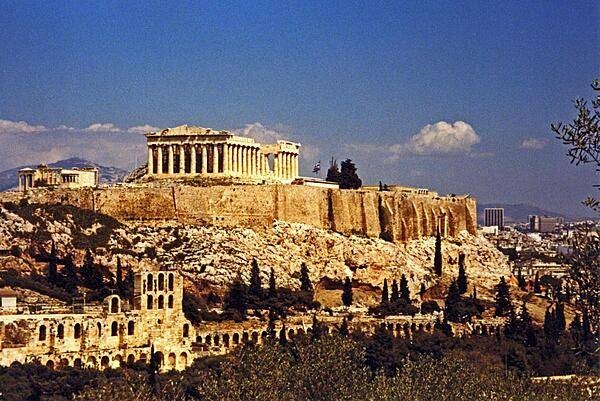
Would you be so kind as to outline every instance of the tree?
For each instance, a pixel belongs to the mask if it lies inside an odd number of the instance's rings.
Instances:
[[[551,311],[549,307],[545,312],[544,325],[544,332],[546,337],[554,341],[558,339],[560,333],[557,324],[556,319],[556,315],[555,311]]]
[[[513,308],[511,300],[510,291],[503,275],[500,279],[499,284],[496,285],[495,308],[495,316],[508,316]]]
[[[326,181],[337,182],[339,182],[340,178],[340,173],[338,165],[336,160],[332,157],[330,163],[330,165],[328,169],[326,177]]]
[[[556,306],[555,310],[556,312],[556,327],[559,332],[559,333],[563,333],[565,331],[566,327],[566,320],[564,312],[564,304],[559,302]]]
[[[523,277],[521,268],[519,265],[517,275],[518,285],[521,290],[525,290],[526,284],[525,278]]]
[[[103,279],[103,274],[99,269],[94,262],[93,256],[90,249],[87,247],[86,252],[84,259],[84,263],[81,269],[81,274],[83,282],[88,288],[95,289],[100,289],[104,286]]]
[[[426,288],[424,283],[421,283],[420,286],[419,294],[422,299],[423,297],[426,292]]]
[[[257,260],[253,258],[251,265],[250,284],[248,290],[248,295],[250,300],[255,304],[259,302],[262,298],[263,293],[260,275],[260,271]]]
[[[343,337],[348,337],[349,335],[349,331],[348,322],[346,318],[347,317],[344,317],[340,326],[338,330],[338,334]]]
[[[436,236],[435,248],[434,263],[434,270],[436,274],[440,277],[442,276],[442,259],[441,236],[439,228],[438,228]]]
[[[457,282],[458,287],[459,291],[460,294],[464,294],[467,292],[468,282],[464,264],[465,256],[463,253],[459,254],[459,268]]]
[[[348,307],[353,304],[353,299],[352,284],[350,278],[347,276],[344,283],[343,289],[342,296],[341,296],[343,304],[347,307]]]
[[[116,274],[116,287],[119,294],[123,294],[123,270],[120,257],[118,256],[117,255]]]
[[[357,189],[362,186],[362,182],[357,173],[357,169],[354,163],[349,159],[347,159],[341,163],[341,169],[339,177],[339,185],[340,189]]]
[[[400,299],[400,295],[397,281],[394,279],[392,283],[391,290],[390,303],[395,304],[397,304],[398,303]]]
[[[132,299],[135,278],[133,270],[131,266],[128,266],[127,269],[123,286],[123,296],[129,299]]]
[[[408,282],[404,274],[402,274],[400,282],[400,299],[406,302],[406,303],[410,303],[410,291],[408,287]]]
[[[229,289],[229,291],[225,298],[224,303],[224,309],[229,310],[236,311],[242,319],[245,318],[248,306],[247,301],[247,290],[246,286],[242,281],[241,277],[239,276],[234,280]]]
[[[76,268],[74,264],[73,259],[71,254],[67,254],[64,260],[64,266],[62,272],[63,276],[64,288],[71,293],[74,292],[79,284],[79,281]]]
[[[534,282],[534,293],[538,294],[541,293],[541,288],[539,276],[539,272],[537,270],[535,275]]]
[[[449,286],[445,301],[445,310],[444,317],[450,321],[457,321],[461,320],[461,316],[459,316],[459,312],[457,306],[461,300],[457,282],[454,279]]]
[[[313,293],[313,288],[309,275],[308,269],[306,265],[306,263],[302,262],[301,266],[300,275],[300,282],[301,284],[300,289],[303,291],[309,292]]]
[[[51,250],[50,254],[47,274],[47,278],[49,282],[53,284],[57,284],[59,280],[57,264],[57,260],[58,260],[57,256],[56,247],[54,241],[52,241]]]
[[[269,281],[268,294],[269,298],[273,300],[277,298],[277,292],[275,275],[273,267],[272,266],[270,270]]]
[[[382,292],[381,303],[382,306],[387,305],[389,302],[389,294],[388,287],[387,278],[384,278],[383,288]]]

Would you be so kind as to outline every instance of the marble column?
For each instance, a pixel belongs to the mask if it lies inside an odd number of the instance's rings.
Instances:
[[[153,175],[154,173],[154,163],[153,150],[152,146],[148,146],[148,154],[147,175]]]
[[[219,145],[215,144],[213,146],[213,174],[215,174],[219,172],[219,151],[218,146]]]
[[[268,155],[263,155],[263,175],[267,175],[269,172],[270,167],[269,166],[269,162]]]
[[[196,156],[197,149],[195,144],[194,144],[190,146],[190,153],[191,151],[190,160],[190,173],[192,174],[196,174],[197,170],[197,159],[196,161],[197,154]]]
[[[174,173],[174,152],[173,146],[175,145],[168,145],[168,174],[173,175]]]
[[[162,153],[163,148],[162,145],[158,145],[157,148],[157,174],[163,174],[163,151]]]
[[[296,154],[294,156],[294,178],[298,177],[299,175],[299,156],[300,155]]]
[[[246,176],[250,176],[251,174],[251,148],[247,147],[245,149],[245,158],[246,172]]]
[[[240,146],[240,156],[241,154],[240,165],[241,163],[240,169],[241,175],[245,175],[247,174],[247,170],[246,159],[247,161],[246,153],[246,149],[244,145]]]
[[[279,178],[279,154],[277,153],[273,155],[273,175],[277,178]]]
[[[256,149],[254,148],[250,148],[250,173],[252,176],[256,176],[257,175],[256,166]]]
[[[234,174],[237,175],[239,171],[238,160],[238,146],[236,145],[232,145],[231,154],[232,152],[232,169]]]
[[[229,146],[227,143],[223,144],[223,173],[228,175],[229,173],[230,168],[229,163],[230,159],[229,158]]]
[[[208,157],[207,146],[208,145],[205,144],[201,145],[201,172],[203,174],[207,174],[208,168]]]
[[[180,154],[179,161],[179,174],[185,174],[185,150],[184,145],[180,145],[179,148],[179,156]]]

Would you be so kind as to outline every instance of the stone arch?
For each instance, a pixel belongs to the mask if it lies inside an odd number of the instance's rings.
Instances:
[[[431,332],[432,328],[431,323],[428,322],[425,326],[425,328],[427,332]]]
[[[45,366],[49,369],[54,370],[54,361],[50,359],[46,362]]]
[[[83,367],[83,363],[81,358],[76,358],[73,362],[73,366],[76,368],[81,368]]]
[[[92,368],[96,368],[97,366],[97,361],[95,357],[94,356],[90,356],[87,358],[86,365],[86,366]]]
[[[225,333],[223,336],[223,343],[226,348],[229,347],[230,343],[230,338],[229,334]]]
[[[291,338],[289,339],[293,338],[295,333],[293,329],[289,329],[288,332],[288,338]]]
[[[64,338],[64,324],[60,323],[57,327],[57,338],[62,339]]]
[[[157,309],[163,309],[164,307],[164,297],[163,295],[159,295],[158,297],[157,304]]]
[[[303,328],[299,328],[297,331],[297,333],[301,335],[305,334],[305,332]]]
[[[139,361],[143,363],[146,363],[148,361],[147,354],[145,353],[141,353],[140,356]]]
[[[119,313],[120,311],[120,300],[118,296],[114,296],[110,298],[110,304],[109,309],[110,313]]]
[[[135,325],[134,321],[130,320],[128,323],[127,328],[127,334],[130,335],[134,335],[135,333]]]
[[[169,309],[173,309],[174,302],[174,298],[173,295],[169,295],[168,298],[168,307]]]
[[[102,324],[101,322],[97,322],[97,336],[100,337],[101,337],[102,331]]]
[[[240,341],[240,335],[238,333],[234,333],[232,337],[233,343],[234,345],[238,345]]]
[[[169,291],[173,291],[174,289],[174,275],[173,273],[169,273],[168,278],[168,289]]]
[[[258,344],[259,337],[259,333],[255,331],[253,331],[251,335],[252,342],[255,344]]]
[[[169,369],[175,369],[176,367],[176,356],[174,353],[170,353],[168,356],[168,365]]]
[[[214,346],[219,346],[220,344],[220,338],[218,334],[215,334],[214,337]]]
[[[189,324],[187,323],[186,322],[183,326],[183,331],[182,336],[185,338],[189,337]]]
[[[127,365],[133,365],[135,362],[135,358],[134,354],[129,354],[127,357]]]
[[[38,340],[41,341],[45,341],[47,336],[47,329],[46,325],[43,324],[39,326],[38,333]]]
[[[116,321],[113,321],[111,324],[111,336],[117,336],[118,334],[118,325]]]
[[[423,332],[424,328],[424,326],[421,322],[418,326],[418,332]]]
[[[158,276],[158,286],[157,286],[159,291],[163,291],[164,289],[164,275],[163,273],[159,273]]]
[[[262,331],[261,334],[261,339],[263,340],[267,338],[267,333],[266,331]]]
[[[147,295],[147,309],[149,310],[153,309],[153,296],[151,295]]]
[[[152,291],[153,289],[153,276],[152,274],[148,274],[147,277],[147,291]]]
[[[104,355],[101,359],[100,365],[102,369],[105,369],[109,367],[110,360],[108,356]]]
[[[123,358],[122,356],[117,354],[113,358],[113,367],[121,367],[125,364],[123,362]]]
[[[77,339],[81,338],[82,332],[81,325],[80,323],[76,323],[74,326],[74,338]]]
[[[187,367],[187,363],[188,357],[186,352],[182,352],[180,355],[179,360],[179,362],[182,368],[183,368]]]
[[[205,343],[210,346],[212,342],[211,336],[210,335],[206,335],[205,339]]]
[[[161,369],[164,364],[164,356],[162,352],[158,351],[154,354],[159,367]]]
[[[247,332],[243,332],[242,335],[242,342],[244,343],[248,343],[249,339],[249,333]]]

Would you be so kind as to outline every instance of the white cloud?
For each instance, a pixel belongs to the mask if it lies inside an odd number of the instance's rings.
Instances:
[[[18,122],[7,120],[0,119],[0,134],[12,134],[31,133],[35,133],[47,131],[46,127],[42,125],[32,125],[24,121],[18,121]]]
[[[480,137],[470,124],[462,121],[457,121],[451,124],[443,121],[432,124],[428,124],[406,142],[387,145],[355,144],[345,144],[345,150],[363,153],[375,153],[383,154],[389,161],[394,161],[402,156],[409,155],[427,156],[436,155],[456,155],[461,154],[474,155],[473,146],[481,141]]]
[[[88,127],[84,129],[85,131],[94,132],[112,132],[110,133],[118,132],[122,132],[122,130],[114,125],[113,123],[93,123]]]
[[[251,137],[261,144],[273,143],[284,138],[280,130],[270,129],[264,126],[260,122],[256,122],[251,124],[247,124],[242,128],[237,129],[233,130],[234,133],[241,136]]]
[[[144,134],[148,132],[155,132],[160,130],[160,128],[158,127],[152,126],[148,124],[144,124],[146,125],[135,126],[128,128],[127,131],[129,133]]]
[[[548,141],[544,138],[526,138],[521,142],[520,147],[524,149],[529,149],[536,150],[543,149],[548,143]]]

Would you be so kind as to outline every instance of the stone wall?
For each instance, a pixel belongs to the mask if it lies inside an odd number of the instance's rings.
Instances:
[[[396,192],[387,192],[343,190],[287,185],[236,185],[200,187],[188,185],[167,186],[138,186],[72,190],[35,190],[23,195],[19,193],[0,193],[0,201],[17,201],[24,196],[31,202],[69,204],[107,214],[121,220],[176,220],[188,223],[212,224],[219,226],[240,226],[258,229],[271,227],[274,220],[309,224],[321,229],[330,229],[346,235],[354,234],[371,237],[379,237],[398,243],[402,243],[424,236],[434,236],[439,226],[443,235],[456,236],[462,229],[476,235],[476,203],[474,198],[448,197],[433,197],[429,195],[408,195]]]

